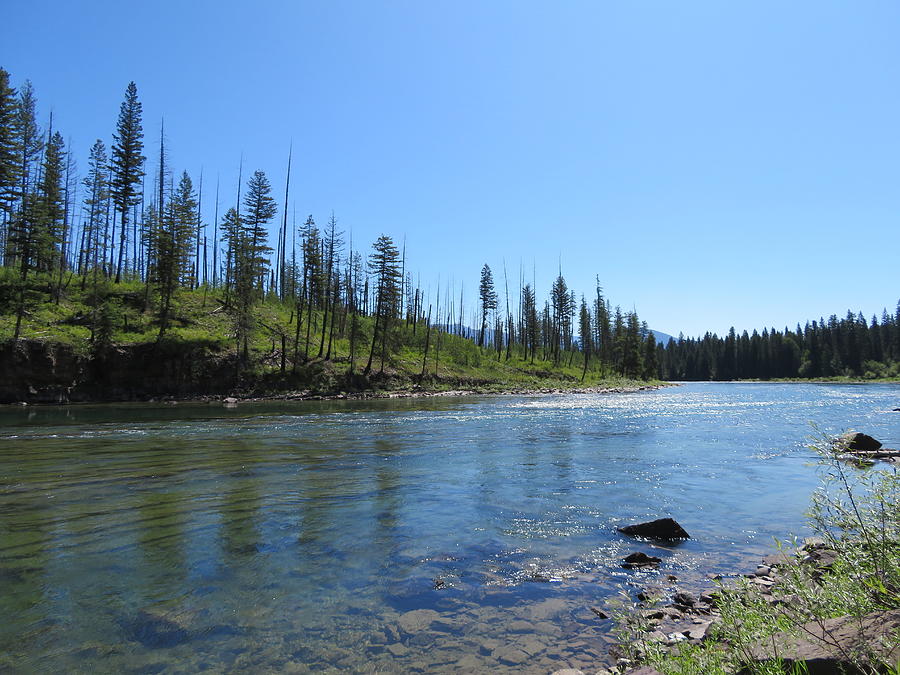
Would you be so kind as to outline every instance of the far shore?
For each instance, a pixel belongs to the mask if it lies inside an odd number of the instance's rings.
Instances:
[[[680,386],[681,383],[659,382],[628,384],[602,384],[586,386],[527,387],[494,383],[471,387],[440,389],[412,386],[414,387],[380,390],[342,391],[330,393],[322,393],[311,390],[299,390],[257,395],[252,394],[208,394],[192,396],[168,396],[164,395],[143,399],[124,400],[99,398],[94,400],[63,402],[14,402],[0,405],[0,407],[49,406],[63,405],[128,404],[164,403],[171,406],[180,403],[221,403],[227,405],[255,402],[312,401],[363,400],[482,396],[529,396],[579,394],[618,394],[657,390],[664,388]]]

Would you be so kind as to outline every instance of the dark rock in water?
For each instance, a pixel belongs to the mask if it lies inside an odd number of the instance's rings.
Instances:
[[[661,562],[661,559],[656,557],[650,556],[642,552],[636,552],[627,556],[624,560],[622,566],[627,569],[657,568]]]
[[[882,443],[870,436],[859,432],[849,432],[839,437],[839,442],[842,448],[845,448],[850,451],[876,451],[882,447]]]
[[[685,539],[689,539],[690,535],[672,518],[663,518],[649,522],[626,526],[617,529],[621,533],[632,536],[668,541]]]
[[[673,603],[677,606],[685,607],[689,608],[694,606],[696,601],[693,596],[688,593],[684,592],[679,592],[674,595],[673,599]]]
[[[596,607],[592,606],[590,609],[597,617],[601,619],[606,619],[610,617],[602,610]]]
[[[126,636],[130,640],[138,642],[149,648],[164,648],[176,646],[190,639],[190,633],[185,627],[163,615],[159,615],[145,610],[140,610],[134,618],[126,620],[121,624]]]
[[[750,654],[756,663],[777,662],[787,671],[793,672],[795,666],[799,666],[810,675],[816,675],[863,672],[849,658],[855,654],[869,654],[885,664],[897,663],[900,658],[900,646],[894,637],[900,629],[900,610],[872,612],[860,618],[847,616],[808,623],[803,626],[800,637],[784,633],[780,633],[752,648]],[[746,667],[739,673],[750,673],[752,668]]]

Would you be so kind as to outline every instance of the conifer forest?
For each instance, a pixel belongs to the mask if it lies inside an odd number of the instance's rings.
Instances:
[[[14,86],[10,73],[0,69],[0,334],[5,359],[16,360],[29,340],[67,344],[84,358],[101,364],[117,347],[143,344],[158,349],[226,353],[234,372],[321,373],[323,367],[345,387],[364,386],[374,378],[397,372],[418,380],[466,375],[471,379],[507,379],[514,373],[581,383],[607,377],[635,380],[710,380],[841,377],[870,378],[897,377],[900,358],[900,312],[870,319],[851,313],[790,328],[673,339],[661,345],[635,311],[624,311],[604,296],[600,280],[587,292],[575,292],[560,272],[543,300],[525,271],[487,264],[466,283],[424,283],[406,254],[406,241],[385,233],[367,247],[353,241],[334,212],[297,223],[289,216],[291,149],[286,149],[287,182],[273,187],[264,170],[242,166],[236,194],[228,196],[216,185],[169,164],[164,128],[154,140],[145,135],[140,96],[135,82],[128,83],[111,137],[94,141],[87,158],[74,158],[52,116],[41,117],[36,93],[28,79]],[[484,374],[477,369],[490,360],[510,367],[509,372]],[[203,199],[216,201],[213,220],[203,218]]]

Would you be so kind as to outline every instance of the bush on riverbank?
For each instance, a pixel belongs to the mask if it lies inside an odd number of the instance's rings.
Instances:
[[[859,470],[836,454],[833,439],[824,439],[814,447],[822,458],[823,480],[813,497],[808,518],[820,541],[799,549],[794,541],[778,565],[774,585],[761,584],[748,577],[720,587],[714,600],[718,617],[703,640],[695,644],[685,641],[668,644],[652,637],[654,629],[639,611],[620,618],[622,640],[631,661],[645,663],[666,674],[744,673],[758,675],[813,672],[900,673],[900,478],[895,467],[885,464]]]

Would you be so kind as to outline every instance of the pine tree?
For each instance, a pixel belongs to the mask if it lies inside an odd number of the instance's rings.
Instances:
[[[643,368],[643,359],[641,349],[641,342],[639,322],[636,313],[632,312],[627,315],[627,325],[624,342],[623,361],[623,372],[624,376],[633,379],[638,379],[642,376]]]
[[[65,145],[61,135],[58,131],[52,134],[47,144],[41,168],[41,175],[32,235],[33,266],[39,271],[48,272],[55,269],[61,252],[66,205],[64,180],[66,159]]]
[[[85,286],[87,273],[90,269],[95,272],[99,266],[99,257],[101,248],[105,246],[101,234],[101,216],[105,209],[105,205],[108,198],[108,186],[106,178],[107,168],[107,155],[104,143],[98,139],[91,148],[88,166],[88,172],[83,181],[85,196],[83,204],[83,210],[85,219],[83,225],[78,269],[82,275],[82,290]]]
[[[321,307],[323,294],[323,279],[321,255],[322,251],[320,233],[313,216],[309,216],[300,230],[303,272],[301,299],[305,306],[298,306],[298,320],[295,338],[295,366],[300,330],[300,323],[305,311],[307,325],[304,346],[304,360],[308,360],[313,313],[315,309]]]
[[[340,298],[340,281],[337,268],[343,243],[342,232],[337,231],[337,221],[333,212],[329,220],[325,244],[325,259],[326,295],[325,314],[323,319],[322,334],[318,357],[322,358],[325,341],[326,327],[329,328],[328,348],[324,358],[328,361],[331,357],[334,329],[334,321],[338,302]],[[331,318],[329,327],[329,310]]]
[[[261,295],[269,261],[268,255],[274,250],[267,245],[268,234],[266,225],[270,222],[277,212],[277,207],[274,199],[271,195],[271,187],[264,172],[257,170],[249,179],[247,185],[247,193],[244,200],[245,213],[242,218],[249,242],[248,257],[247,262],[256,285]]]
[[[8,234],[8,227],[13,214],[20,167],[16,161],[17,135],[16,122],[17,100],[16,90],[10,85],[10,74],[0,67],[0,209],[2,213],[0,227],[0,263],[6,259],[6,245]]]
[[[14,126],[14,147],[17,181],[15,192],[12,196],[12,201],[17,203],[17,209],[9,226],[6,255],[6,264],[20,263],[20,276],[24,283],[33,255],[33,232],[35,216],[36,197],[33,192],[32,169],[43,148],[43,138],[36,120],[36,98],[30,81],[26,81],[20,91],[15,105]]]
[[[612,342],[610,322],[610,315],[608,307],[608,303],[603,296],[602,288],[598,276],[596,279],[596,296],[594,302],[594,323],[596,334],[595,348],[597,351],[602,365],[609,365],[612,361]]]
[[[16,109],[16,156],[18,164],[19,190],[18,196],[23,205],[32,183],[32,168],[34,163],[44,149],[42,134],[36,120],[36,98],[30,81],[26,80],[20,91]]]
[[[565,280],[560,273],[551,289],[551,305],[552,309],[551,322],[551,351],[554,363],[558,364],[561,356],[560,351],[565,336],[570,333],[571,325],[571,297]]]
[[[643,369],[643,373],[642,378],[646,380],[658,379],[658,356],[657,343],[654,334],[648,331],[644,344]]]
[[[582,296],[579,321],[579,329],[581,342],[581,346],[584,362],[582,378],[582,383],[585,379],[591,354],[593,351],[593,332],[591,322],[591,315],[585,298]]]
[[[225,267],[223,275],[225,281],[226,299],[233,290],[234,284],[234,273],[236,254],[243,247],[243,231],[240,218],[235,208],[231,207],[223,216],[220,228],[222,242],[226,244]]]
[[[495,310],[497,306],[497,295],[494,288],[494,284],[492,274],[489,267],[486,263],[482,268],[479,289],[479,293],[481,302],[482,320],[479,335],[478,345],[483,347],[488,315],[490,311]]]
[[[133,80],[127,87],[124,101],[121,105],[112,150],[112,164],[113,174],[111,185],[111,192],[115,206],[120,215],[119,251],[116,266],[115,282],[120,283],[127,240],[127,221],[129,209],[139,203],[140,199],[138,188],[144,175],[143,166],[145,158],[142,154],[143,149],[142,112],[142,106],[137,97],[137,89]]]
[[[534,290],[530,284],[526,283],[522,290],[522,306],[524,330],[523,342],[525,347],[525,356],[527,360],[529,349],[531,363],[534,363],[539,339],[539,335],[540,329],[535,294]]]
[[[388,341],[398,308],[401,291],[400,253],[390,237],[382,234],[373,245],[374,252],[369,257],[370,270],[376,281],[376,302],[375,321],[372,344],[368,361],[363,373],[366,377],[371,371],[374,354],[380,338],[381,346],[381,372],[383,373]]]
[[[224,240],[228,243],[226,282],[231,290],[228,306],[234,322],[234,334],[242,368],[247,363],[249,356],[249,340],[253,330],[253,308],[255,296],[256,276],[256,269],[253,264],[252,240],[247,229],[237,211],[232,207],[225,214],[221,228]]]
[[[183,285],[190,285],[192,280],[192,269],[191,262],[195,233],[197,201],[192,181],[187,173],[183,172],[178,185],[167,205],[166,213],[158,219],[159,225],[154,229],[153,246],[156,256],[156,264],[153,276],[159,296],[159,329],[158,340],[162,339],[169,324],[173,299],[178,288]]]

